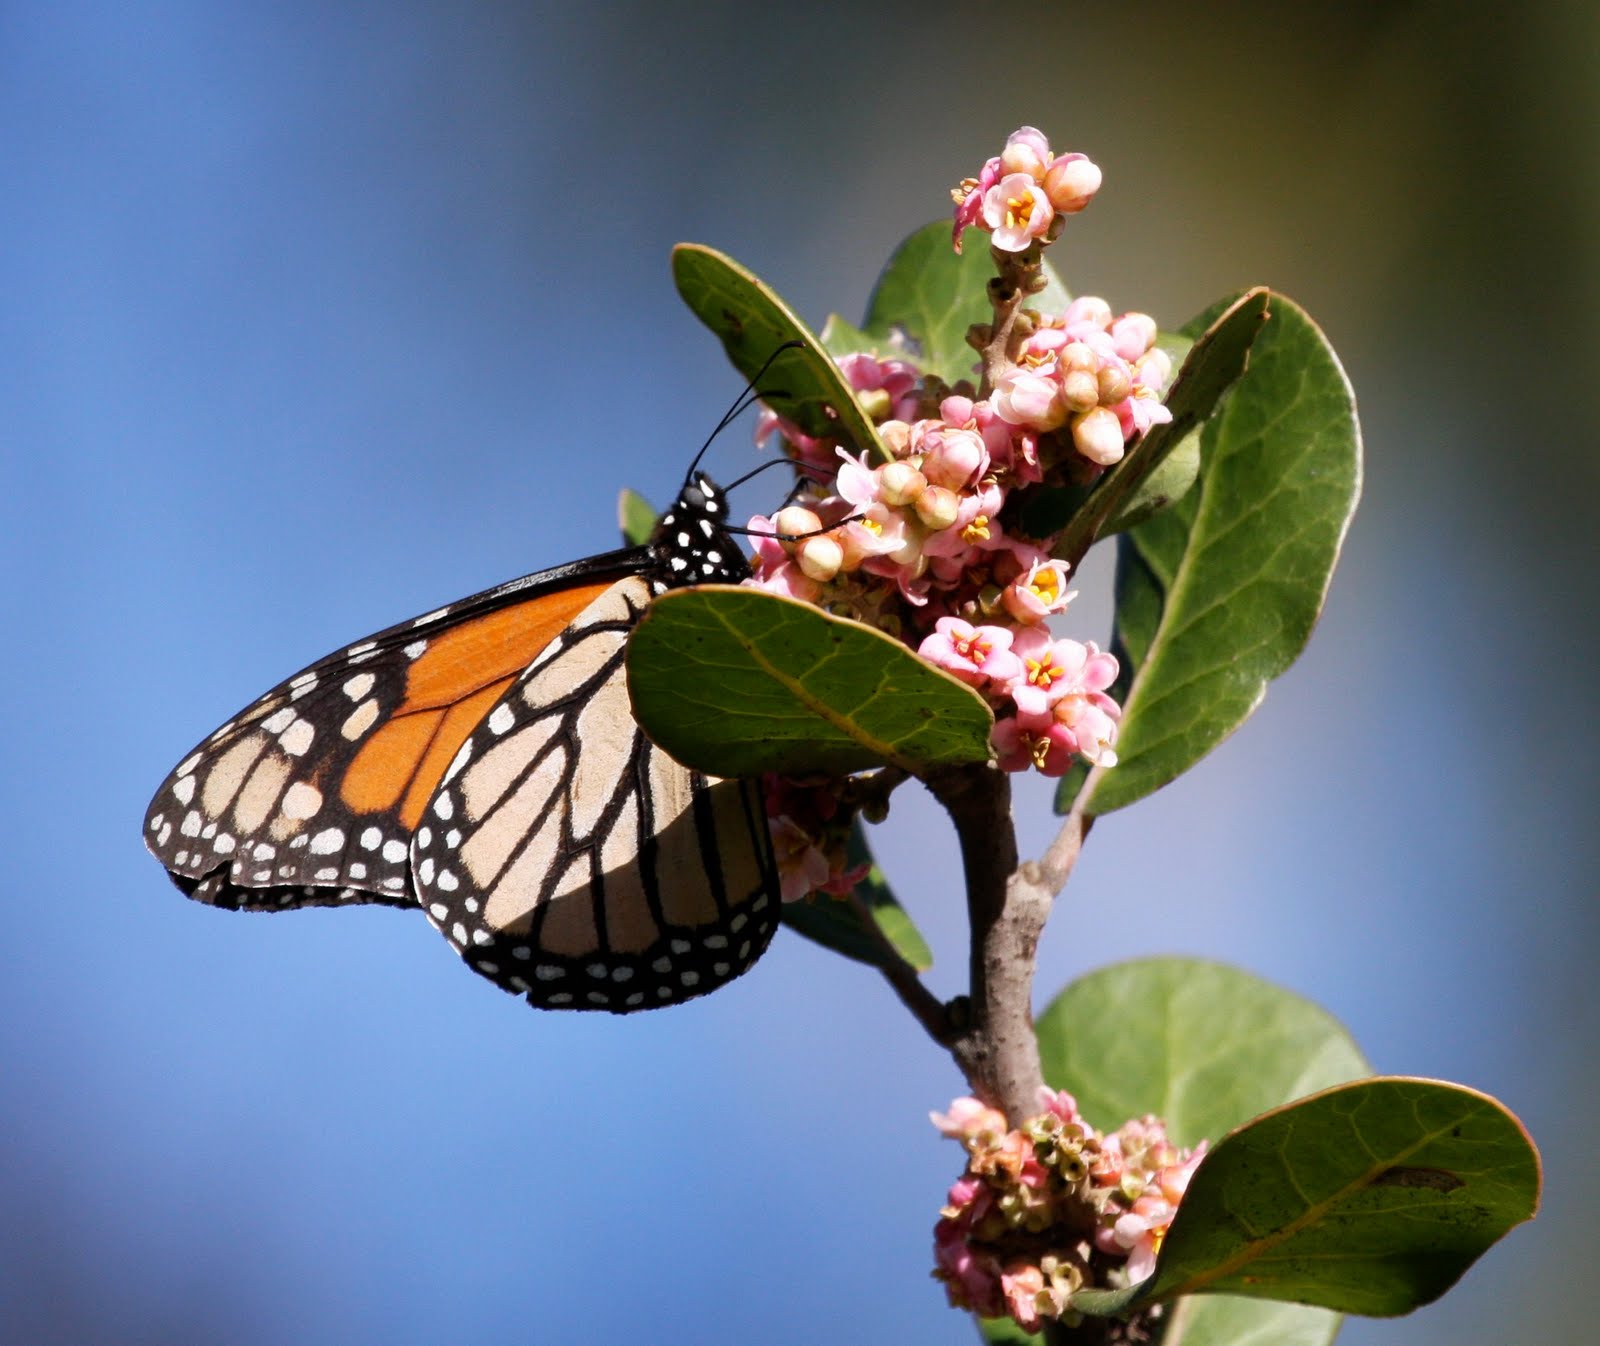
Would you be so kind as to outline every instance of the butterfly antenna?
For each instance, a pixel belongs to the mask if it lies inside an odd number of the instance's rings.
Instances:
[[[775,348],[729,409],[718,422],[695,456],[686,474],[686,481],[692,477],[701,460],[715,438],[756,401],[763,395],[757,389],[761,380],[781,354],[789,350],[802,348],[804,343],[799,340],[791,340]]]

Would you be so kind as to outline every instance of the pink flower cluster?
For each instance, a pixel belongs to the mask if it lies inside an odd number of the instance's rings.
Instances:
[[[1007,318],[1006,357],[997,370],[991,356],[982,389],[964,381],[950,386],[903,359],[860,353],[839,358],[839,366],[882,443],[854,454],[828,436],[812,436],[769,409],[760,417],[758,439],[778,431],[805,475],[805,490],[791,507],[749,520],[756,552],[752,584],[870,624],[898,638],[984,696],[997,717],[992,743],[1001,768],[1060,776],[1077,761],[1114,766],[1120,708],[1109,693],[1118,675],[1117,661],[1093,643],[1055,637],[1048,622],[1069,607],[1068,564],[1051,555],[1056,538],[1030,536],[1022,525],[1029,491],[1088,487],[1152,426],[1172,419],[1160,399],[1173,370],[1150,317],[1137,311],[1117,315],[1099,298],[1080,297],[1059,314],[1013,309]],[[957,195],[955,243],[967,227],[987,227],[1002,253],[1053,241],[1065,216],[1085,207],[1100,185],[1100,171],[1082,154],[1053,155],[1042,133],[1023,126]],[[805,824],[789,815],[774,828],[787,888],[836,889],[842,874],[838,846],[808,844]]]
[[[952,1188],[934,1231],[935,1271],[953,1305],[989,1317],[1011,1316],[1026,1332],[1037,1332],[1045,1318],[1072,1322],[1071,1297],[1084,1286],[1134,1283],[1147,1277],[1190,1177],[1205,1151],[1204,1142],[1192,1152],[1178,1152],[1168,1143],[1163,1124],[1153,1116],[1129,1122],[1116,1132],[1102,1136],[1082,1117],[1071,1094],[1041,1090],[1041,1114],[1010,1130],[1004,1115],[972,1098],[957,1099],[946,1114],[929,1114],[941,1133],[961,1143],[968,1153],[967,1170]]]
[[[978,177],[964,179],[951,193],[956,205],[953,241],[956,252],[962,251],[962,235],[969,226],[989,231],[993,246],[1007,252],[1021,252],[1036,239],[1047,243],[1059,235],[1065,216],[1085,209],[1101,185],[1102,171],[1082,152],[1053,156],[1046,137],[1034,127],[1023,126],[1009,137],[1001,154],[986,161]]]

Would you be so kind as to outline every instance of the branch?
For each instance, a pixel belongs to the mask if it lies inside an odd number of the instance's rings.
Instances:
[[[935,1042],[948,1048],[951,1044],[953,1029],[949,1008],[923,984],[917,971],[901,954],[884,934],[874,915],[854,890],[845,898],[852,907],[865,934],[878,947],[885,960],[877,966],[902,1002],[924,1028]]]
[[[960,838],[972,936],[970,1017],[948,1045],[975,1093],[1017,1123],[1037,1110],[1037,1096],[1043,1081],[1032,1017],[1032,987],[1037,945],[1054,896],[1037,882],[1034,865],[1019,867],[1010,804],[1009,777],[991,765],[980,765],[931,773],[926,783],[950,815]]]

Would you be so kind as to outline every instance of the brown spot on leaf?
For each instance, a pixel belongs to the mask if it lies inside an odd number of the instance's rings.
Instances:
[[[1374,1186],[1395,1186],[1413,1188],[1424,1188],[1446,1192],[1453,1191],[1465,1185],[1464,1180],[1448,1170],[1419,1167],[1398,1166],[1385,1170],[1374,1179]]]

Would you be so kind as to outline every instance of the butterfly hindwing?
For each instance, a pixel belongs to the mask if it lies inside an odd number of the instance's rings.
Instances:
[[[433,922],[472,967],[538,1006],[630,1010],[665,1005],[706,993],[744,971],[767,946],[776,927],[776,875],[759,789],[750,781],[712,779],[687,770],[651,744],[632,719],[623,662],[626,639],[654,594],[650,581],[638,575],[618,581],[581,613],[492,708],[464,744],[414,834],[412,852],[418,897]]]

